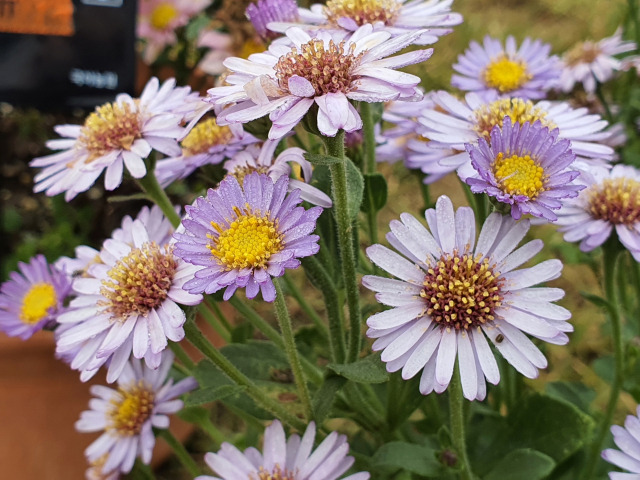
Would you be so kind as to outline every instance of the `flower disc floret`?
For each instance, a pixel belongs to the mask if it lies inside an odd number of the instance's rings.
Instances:
[[[164,302],[173,282],[174,275],[177,269],[177,263],[172,254],[169,246],[160,247],[154,242],[145,243],[141,248],[133,249],[129,254],[121,259],[108,272],[108,279],[103,280],[101,294],[108,300],[101,303],[106,307],[105,311],[125,322],[130,315],[147,315],[149,311],[156,308]]]
[[[363,53],[354,56],[355,44],[351,43],[347,46],[346,42],[342,41],[336,44],[332,39],[326,46],[322,40],[313,39],[297,48],[293,47],[291,52],[281,57],[274,68],[281,88],[288,90],[289,79],[294,76],[298,76],[307,79],[313,87],[316,97],[324,94],[341,92],[345,94],[357,88],[353,83],[353,71],[359,64]]]
[[[138,435],[141,431],[142,427],[152,414],[154,409],[155,393],[142,379],[135,384],[118,388],[118,392],[119,396],[111,400],[112,408],[108,413],[111,422],[108,428],[116,430],[118,435],[123,436],[129,436]]]
[[[532,75],[528,73],[526,64],[525,62],[511,59],[504,54],[488,64],[484,72],[484,78],[487,85],[500,91],[501,93],[510,92],[523,86],[526,82],[532,78]]]
[[[50,283],[41,282],[32,285],[23,298],[22,302],[22,306],[20,310],[20,319],[25,323],[31,325],[38,323],[49,314],[50,309],[56,305],[58,300],[54,286]]]
[[[503,152],[499,152],[497,157],[492,167],[494,175],[496,179],[506,193],[513,195],[523,195],[535,200],[538,194],[545,190],[544,185],[545,178],[544,169],[529,155],[520,156],[516,155],[506,156]]]
[[[551,129],[551,130],[557,127],[548,117],[548,112],[542,108],[534,106],[533,102],[519,98],[506,98],[483,104],[473,112],[475,123],[473,127],[476,132],[490,143],[490,131],[496,126],[502,128],[505,117],[509,117],[512,123],[520,123],[521,125],[527,122],[534,123],[539,120],[542,125]]]
[[[208,152],[213,146],[220,145],[224,145],[230,142],[233,138],[233,134],[231,130],[228,126],[219,126],[216,122],[214,118],[210,118],[197,124],[181,142],[182,150],[184,156],[192,156]]]
[[[137,109],[132,108],[130,104],[124,103],[108,103],[97,108],[87,118],[79,136],[79,140],[89,152],[89,163],[113,150],[130,150],[135,140],[142,137],[142,120]]]
[[[456,330],[466,330],[479,327],[495,319],[495,310],[502,305],[502,298],[500,294],[500,282],[490,263],[488,258],[479,255],[475,257],[469,252],[461,254],[454,250],[454,254],[445,254],[434,266],[428,268],[420,295],[425,301],[427,305],[427,314],[443,328],[452,328]]]
[[[151,26],[157,30],[162,30],[166,29],[178,14],[178,12],[174,5],[170,3],[159,3],[153,10],[150,16],[150,22]]]
[[[623,225],[632,226],[640,221],[640,181],[631,178],[619,177],[617,178],[605,179],[602,183],[594,185],[588,189],[585,193],[588,197],[588,208],[593,218],[607,222],[616,225]]]
[[[214,242],[208,246],[212,254],[226,270],[249,268],[265,268],[271,256],[279,252],[284,248],[283,234],[278,230],[277,221],[272,221],[268,215],[261,215],[259,211],[253,212],[248,204],[243,211],[236,207],[232,208],[237,218],[226,227],[215,222],[211,222],[212,227],[220,234],[216,237],[209,234],[208,237]]]
[[[325,7],[325,12],[329,24],[335,26],[339,25],[339,19],[346,17],[353,20],[357,26],[361,26],[365,24],[373,24],[380,21],[386,25],[392,25],[397,17],[403,4],[396,0],[328,0]]]
[[[276,465],[272,471],[267,471],[261,466],[257,474],[257,480],[296,480],[295,474],[285,469],[283,470],[280,465]],[[249,480],[253,480],[252,476],[249,476]]]

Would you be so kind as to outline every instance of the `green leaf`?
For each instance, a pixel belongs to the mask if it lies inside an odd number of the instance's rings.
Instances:
[[[350,159],[345,158],[346,166],[347,196],[348,210],[352,219],[355,218],[360,210],[360,206],[363,200],[364,186],[364,180],[360,171]]]
[[[592,418],[567,401],[539,394],[535,394],[525,399],[518,409],[509,415],[510,435],[514,447],[528,447],[548,455],[558,463],[563,461],[583,446],[590,437],[595,424]]]
[[[383,175],[379,173],[367,173],[364,177],[364,196],[361,208],[362,211],[366,212],[371,210],[378,211],[382,209],[386,205],[388,192],[387,183]]]
[[[188,395],[185,400],[185,405],[187,407],[200,405],[213,402],[241,392],[246,388],[238,385],[219,385],[221,386],[213,387],[201,388]]]
[[[336,164],[342,162],[342,159],[335,157],[323,154],[305,153],[304,158],[314,165],[327,165]]]
[[[438,452],[428,447],[405,442],[391,442],[384,445],[377,450],[372,459],[373,465],[377,467],[385,467],[399,469],[407,471],[423,476],[437,476],[442,474],[444,469],[437,457]]]
[[[211,21],[209,17],[203,14],[198,16],[190,21],[189,25],[186,27],[185,34],[186,39],[192,42],[196,40],[199,35],[201,30],[209,25]]]
[[[592,389],[579,382],[568,382],[559,381],[548,383],[545,387],[545,393],[552,397],[567,401],[576,406],[586,413],[589,413],[589,407],[596,396],[596,392]]]
[[[273,381],[279,381],[283,374],[290,372],[290,367],[286,355],[271,342],[263,341],[251,341],[244,344],[233,344],[223,347],[221,351],[236,367],[249,377],[256,380]]]
[[[613,310],[611,304],[605,299],[597,295],[586,292],[580,292],[580,295],[598,307],[603,308],[610,312]]]
[[[209,421],[210,415],[209,410],[203,407],[197,406],[193,406],[191,407],[186,407],[179,411],[177,414],[178,417],[187,422],[192,423],[197,425]]]
[[[347,381],[345,378],[338,376],[331,376],[326,378],[322,385],[313,398],[313,404],[314,420],[320,425],[331,409],[337,393]]]
[[[389,380],[389,375],[383,363],[380,359],[380,354],[374,354],[368,356],[353,363],[347,364],[335,364],[331,363],[326,366],[339,375],[352,381],[359,383],[383,383]]]
[[[540,452],[530,449],[520,449],[511,452],[505,456],[489,474],[483,477],[484,480],[541,480],[547,477],[555,467],[555,463],[552,458]]]

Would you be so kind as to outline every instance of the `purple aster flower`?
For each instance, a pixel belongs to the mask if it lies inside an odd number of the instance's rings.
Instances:
[[[620,241],[630,252],[636,261],[640,262],[640,172],[634,167],[618,164],[609,171],[602,169],[592,169],[588,172],[581,172],[578,182],[587,187],[576,199],[568,201],[559,212],[557,224],[561,226],[560,231],[564,233],[564,239],[569,242],[580,241],[580,250],[590,251],[604,243],[615,229]]]
[[[217,476],[199,476],[195,480],[240,480],[255,479],[310,480],[369,480],[370,474],[366,472],[360,472],[345,477],[341,476],[350,468],[354,461],[353,457],[347,455],[349,448],[346,436],[333,432],[324,439],[313,452],[316,429],[315,423],[311,422],[302,437],[296,434],[290,436],[287,441],[282,425],[277,419],[265,430],[263,454],[254,448],[250,448],[242,452],[229,443],[223,443],[218,453],[206,453],[205,461]]]
[[[317,125],[322,135],[333,136],[341,129],[350,132],[362,128],[362,120],[350,100],[373,102],[394,100],[415,101],[423,97],[417,86],[421,78],[394,69],[427,60],[432,55],[432,49],[417,50],[392,57],[386,57],[415,42],[421,32],[410,33],[391,39],[388,32],[373,32],[372,25],[364,25],[346,40],[344,33],[334,34],[323,30],[314,39],[299,28],[291,28],[285,32],[293,47],[275,41],[265,53],[251,55],[248,60],[230,57],[223,64],[233,72],[225,79],[229,86],[210,88],[208,100],[216,106],[233,105],[220,111],[218,118],[219,124],[247,122],[268,115],[273,124],[268,135],[270,139],[280,139],[299,123],[314,103],[318,106]]]
[[[65,198],[68,202],[79,193],[88,190],[105,169],[105,188],[112,191],[121,184],[124,166],[134,178],[142,178],[148,173],[144,160],[153,149],[170,156],[181,154],[177,141],[185,131],[179,124],[194,114],[201,102],[196,102],[189,87],[175,88],[175,79],[167,80],[160,88],[158,80],[154,77],[148,82],[139,99],[134,99],[126,94],[118,94],[115,101],[101,106],[88,116],[83,125],[58,125],[54,131],[66,138],[47,141],[47,147],[61,152],[35,159],[29,164],[34,167],[46,167],[35,176],[34,192],[45,191],[50,197],[66,191]],[[179,109],[189,104],[188,112]]]
[[[253,145],[238,153],[230,160],[224,163],[224,167],[228,174],[234,176],[241,184],[246,175],[255,172],[266,174],[275,182],[282,176],[290,177],[291,169],[289,162],[298,164],[302,172],[305,181],[289,178],[289,191],[299,188],[301,199],[324,208],[332,208],[332,202],[329,196],[310,184],[312,175],[312,166],[304,157],[304,150],[296,147],[285,149],[275,158],[274,153],[279,141],[275,140],[268,140],[260,147]]]
[[[478,146],[467,144],[466,148],[471,158],[472,164],[477,174],[466,179],[473,193],[486,193],[501,202],[511,204],[511,214],[516,220],[527,214],[553,221],[557,220],[557,216],[552,211],[562,207],[561,199],[576,197],[585,186],[570,183],[579,175],[579,171],[567,169],[576,158],[570,148],[571,144],[569,140],[558,140],[559,129],[555,129],[551,132],[539,122],[512,125],[510,118],[506,116],[502,129],[496,125],[491,132],[491,143],[480,137]]]
[[[617,425],[611,426],[611,432],[613,435],[615,444],[620,449],[607,449],[602,451],[601,455],[604,460],[630,473],[609,472],[609,476],[610,480],[634,480],[640,477],[640,405],[636,410],[636,416],[632,415],[626,417],[624,428]]]
[[[86,265],[84,274],[73,281],[73,288],[78,296],[69,304],[69,309],[57,318],[61,326],[57,339],[56,354],[70,362],[72,368],[81,371],[81,380],[85,381],[92,377],[101,366],[108,362],[107,382],[113,382],[118,378],[131,354],[138,358],[144,358],[149,368],[158,368],[162,351],[166,348],[168,340],[179,342],[184,336],[183,325],[186,319],[185,314],[178,305],[196,305],[202,300],[201,296],[188,293],[181,288],[183,284],[198,268],[184,262],[173,254],[173,246],[170,242],[171,224],[162,216],[158,217],[157,207],[142,212],[136,220],[126,217],[121,228],[115,231],[110,239],[105,241],[97,259]]]
[[[126,363],[117,381],[118,389],[94,384],[90,389],[95,398],[90,403],[90,410],[84,411],[75,425],[76,430],[83,432],[105,432],[84,451],[87,459],[94,469],[101,465],[101,472],[107,479],[111,475],[117,478],[117,472],[124,474],[131,472],[136,456],[146,464],[150,463],[155,441],[152,428],[165,429],[169,426],[169,414],[179,411],[184,404],[177,397],[197,387],[196,381],[190,377],[183,379],[174,385],[173,380],[167,378],[174,359],[172,352],[165,352],[158,368],[154,370],[147,368],[138,360],[132,359]]]
[[[390,373],[401,370],[403,379],[410,379],[422,370],[419,391],[425,395],[435,391],[439,394],[448,388],[457,358],[464,397],[470,400],[486,398],[486,381],[496,385],[500,378],[498,366],[486,337],[515,369],[528,378],[537,378],[538,369],[548,366],[545,357],[525,333],[547,342],[561,345],[569,342],[566,333],[574,330],[568,322],[570,311],[551,303],[563,297],[564,292],[557,288],[530,288],[536,284],[552,280],[560,276],[562,264],[559,260],[548,260],[532,267],[515,270],[543,249],[543,242],[537,239],[515,249],[529,229],[529,220],[515,221],[512,217],[493,212],[486,220],[476,242],[475,221],[471,207],[461,207],[455,213],[450,199],[442,195],[437,201],[436,208],[425,211],[429,231],[411,215],[405,213],[391,223],[387,240],[400,254],[378,244],[367,248],[367,255],[375,264],[399,279],[392,279],[368,275],[363,278],[363,285],[376,293],[377,301],[393,308],[371,316],[367,321],[367,336],[374,339],[373,350],[383,350],[381,357]]]
[[[216,189],[209,189],[207,196],[198,198],[192,206],[186,206],[187,216],[183,219],[184,233],[175,232],[174,237],[177,241],[175,255],[187,262],[204,267],[185,283],[183,288],[193,294],[205,293],[209,294],[225,288],[224,299],[228,300],[239,287],[246,287],[247,298],[254,298],[260,290],[265,301],[272,302],[275,298],[275,289],[271,277],[283,276],[287,268],[297,268],[300,264],[298,258],[312,255],[318,252],[318,236],[309,234],[315,230],[316,220],[323,210],[320,206],[306,210],[298,205],[301,201],[299,189],[294,190],[287,196],[289,180],[286,176],[279,177],[275,182],[265,174],[252,173],[244,177],[242,189],[234,176],[227,176]]]
[[[269,30],[267,26],[270,22],[296,22],[298,19],[298,10],[297,3],[293,0],[259,0],[255,3],[251,3],[246,10],[246,16],[251,22],[258,35],[265,40],[271,40],[280,36],[278,33]]]
[[[419,45],[426,45],[435,43],[440,37],[451,32],[451,27],[462,23],[463,19],[461,15],[450,10],[453,0],[365,0],[356,2],[348,0],[329,0],[324,4],[313,4],[310,9],[298,8],[300,23],[282,22],[275,22],[268,25],[269,29],[279,32],[284,32],[292,26],[297,26],[308,32],[323,30],[345,30],[352,32],[366,24],[372,24],[375,31],[384,31],[396,36],[421,30],[421,35],[413,42]]]
[[[430,183],[455,170],[463,181],[474,172],[469,155],[465,150],[465,143],[476,144],[479,138],[484,138],[487,142],[491,141],[490,132],[496,125],[502,127],[505,117],[510,117],[512,123],[540,122],[546,127],[559,129],[558,139],[570,139],[572,152],[577,156],[576,162],[586,166],[605,165],[614,157],[614,149],[600,142],[606,142],[613,134],[609,131],[604,131],[608,123],[596,114],[590,114],[586,108],[572,109],[568,103],[542,101],[535,103],[520,98],[500,99],[488,103],[475,93],[468,93],[462,101],[447,92],[439,91],[431,96],[435,104],[434,108],[425,108],[417,119],[421,126],[418,131],[422,136],[429,139],[429,143],[412,141],[408,145],[410,152],[408,163],[412,168],[419,168],[426,174],[425,183]]]
[[[562,71],[560,77],[560,88],[565,92],[570,92],[574,87],[576,83],[581,83],[587,93],[594,93],[596,88],[596,82],[605,83],[613,77],[614,72],[623,68],[622,61],[614,56],[618,54],[635,50],[637,47],[634,41],[626,41],[622,39],[622,29],[619,28],[613,36],[605,38],[597,42],[590,41],[580,42],[570,49],[562,58]]]
[[[475,41],[471,42],[468,49],[458,57],[458,62],[453,67],[460,75],[453,74],[451,84],[462,91],[475,91],[487,101],[508,97],[519,97],[525,99],[539,99],[545,97],[545,92],[555,86],[560,75],[559,60],[556,56],[549,56],[551,46],[538,40],[525,39],[519,49],[514,38],[509,36],[504,47],[499,40],[486,36],[482,47]]]
[[[49,265],[43,255],[36,255],[28,263],[18,262],[19,272],[10,272],[10,278],[0,286],[0,330],[11,336],[17,336],[24,340],[30,337],[37,331],[54,324],[59,314],[64,311],[63,304],[71,290],[71,283],[67,275],[53,266]]]
[[[214,118],[208,118],[195,126],[181,142],[182,151],[180,155],[160,160],[156,164],[155,174],[160,184],[164,187],[179,179],[185,178],[202,166],[212,164],[218,164],[230,157],[250,144],[260,142],[254,136],[244,131],[241,125],[219,126]]]

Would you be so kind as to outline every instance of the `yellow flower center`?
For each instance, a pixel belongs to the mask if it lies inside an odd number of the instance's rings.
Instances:
[[[228,126],[219,126],[213,117],[197,124],[181,142],[184,156],[191,156],[207,152],[214,146],[227,144],[233,138],[233,134]]]
[[[327,0],[324,10],[328,18],[328,22],[332,25],[338,25],[338,19],[345,17],[350,18],[359,26],[369,23],[382,22],[386,25],[392,25],[397,17],[403,3],[396,0]]]
[[[531,101],[526,101],[520,98],[513,98],[509,99],[502,99],[483,105],[474,111],[475,123],[474,130],[490,144],[490,133],[494,126],[503,127],[504,120],[508,115],[513,123],[517,122],[521,125],[527,122],[533,123],[539,121],[546,127],[551,130],[557,127],[547,117],[547,112],[539,107],[535,107]]]
[[[216,239],[211,233],[207,236],[214,241],[208,248],[220,264],[225,266],[227,270],[250,268],[264,268],[272,255],[282,250],[284,246],[283,236],[278,229],[277,221],[273,221],[269,218],[269,214],[262,216],[259,211],[252,213],[248,204],[242,212],[238,207],[233,207],[237,218],[226,228],[212,221],[211,225],[220,233]]]
[[[141,138],[142,122],[138,112],[125,102],[121,104],[108,103],[96,108],[87,118],[80,134],[79,139],[90,153],[89,162],[115,150],[129,150],[136,139]]]
[[[118,318],[123,322],[131,315],[147,315],[149,311],[158,307],[166,298],[172,284],[177,264],[169,246],[159,247],[155,242],[145,243],[140,249],[134,249],[125,257],[118,261],[114,267],[109,270],[108,274],[109,278],[102,281],[101,294],[108,300],[99,302],[99,306],[105,306],[105,311]]]
[[[241,46],[237,56],[241,58],[247,59],[251,55],[255,53],[263,53],[266,49],[265,44],[258,38],[254,37],[246,40]]]
[[[268,172],[268,166],[262,166],[254,167],[252,166],[247,165],[243,166],[239,166],[227,174],[235,177],[239,184],[243,185],[244,180],[245,176],[246,176],[252,173],[267,174]]]
[[[177,16],[178,12],[174,5],[170,3],[162,3],[156,7],[151,14],[150,18],[150,22],[152,27],[157,30],[163,30],[167,28],[172,20]]]
[[[574,66],[581,63],[592,63],[601,53],[600,47],[595,43],[591,41],[585,41],[577,44],[566,53],[564,57],[565,63],[570,66]]]
[[[47,316],[49,309],[55,306],[57,302],[56,292],[53,286],[49,283],[34,283],[23,298],[19,317],[22,322],[31,325],[38,323]]]
[[[261,466],[259,470],[257,479],[251,473],[248,480],[295,480],[295,476],[293,472],[290,472],[286,470],[283,471],[280,466],[276,464],[275,468],[272,472],[268,472]]]
[[[588,205],[588,209],[594,218],[604,220],[613,224],[635,225],[640,219],[640,182],[627,178],[615,178],[611,179],[606,179],[600,184],[591,186],[587,191]]]
[[[427,314],[443,328],[453,328],[457,330],[465,330],[478,327],[495,319],[495,309],[501,306],[502,302],[500,274],[495,272],[495,265],[490,265],[488,259],[479,254],[475,258],[469,254],[460,255],[456,250],[453,255],[448,254],[440,258],[436,265],[429,269],[423,283],[423,289],[420,294],[427,304]]]
[[[140,380],[138,383],[126,388],[120,387],[118,390],[119,398],[111,401],[112,407],[108,414],[111,421],[108,428],[116,431],[119,436],[131,436],[139,434],[144,423],[149,419],[152,414],[154,406],[155,395],[153,391],[144,381]]]
[[[502,152],[497,156],[495,161],[492,166],[494,175],[496,179],[500,184],[504,192],[514,195],[524,195],[532,199],[536,197],[540,193],[544,191],[544,169],[533,159],[528,155],[523,156],[515,155],[506,157]]]
[[[357,67],[363,54],[353,55],[355,44],[351,44],[345,52],[345,41],[340,42],[337,46],[332,39],[328,48],[325,48],[324,41],[314,39],[302,45],[300,54],[295,46],[291,52],[281,57],[274,68],[281,88],[288,90],[288,80],[295,75],[305,78],[310,82],[315,90],[315,95],[319,96],[329,93],[343,92],[347,93],[354,89],[353,82],[352,70]]]
[[[515,90],[520,87],[526,82],[532,78],[532,75],[528,73],[526,64],[522,61],[511,60],[504,54],[491,62],[486,68],[483,74],[484,80],[487,85],[498,90],[503,93]]]

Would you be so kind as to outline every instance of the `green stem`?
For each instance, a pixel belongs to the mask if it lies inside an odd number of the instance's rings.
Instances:
[[[210,309],[208,304],[205,301],[198,306],[199,313],[200,312],[206,321],[226,343],[229,343],[231,339],[229,332],[222,326],[218,319]]]
[[[231,325],[222,311],[218,305],[218,303],[205,295],[204,300],[216,316],[219,321],[226,331],[230,333],[233,329]]]
[[[616,293],[615,270],[620,251],[617,237],[612,237],[603,245],[604,292],[608,305],[609,317],[611,322],[612,336],[614,351],[614,378],[611,386],[608,403],[604,416],[601,420],[594,440],[591,446],[583,478],[587,480],[593,478],[600,458],[600,454],[605,437],[609,431],[622,387],[623,382],[624,354],[621,326],[621,318]]]
[[[463,480],[473,480],[473,476],[467,453],[466,444],[464,409],[464,400],[461,383],[458,364],[456,363],[452,378],[448,388],[449,396],[450,418],[450,424],[452,439],[462,469],[459,477]]]
[[[637,0],[628,0],[629,13],[629,17],[633,23],[634,27],[634,37],[637,49],[640,48],[640,12],[638,11],[638,7]]]
[[[359,355],[361,346],[361,315],[359,301],[359,294],[356,270],[355,246],[353,242],[351,217],[348,206],[348,189],[346,173],[346,160],[344,154],[344,131],[340,130],[335,137],[323,137],[328,155],[342,159],[344,161],[330,165],[335,213],[338,230],[338,238],[342,272],[346,288],[350,327],[347,357],[349,363],[356,361]]]
[[[196,463],[185,448],[168,429],[161,429],[163,430],[158,430],[157,435],[165,440],[167,444],[171,447],[174,453],[183,466],[185,467],[191,476],[197,476],[202,473]]]
[[[338,294],[333,281],[329,274],[316,257],[313,256],[302,259],[302,263],[303,267],[311,279],[313,284],[322,292],[325,302],[327,312],[329,327],[330,355],[333,362],[340,363],[344,363],[345,354],[344,329],[341,315],[341,311]]]
[[[189,373],[191,371],[195,368],[195,364],[184,350],[180,344],[175,342],[169,341],[169,347],[175,355],[176,359],[177,358]]]
[[[144,480],[155,480],[156,478],[154,473],[150,465],[144,463],[140,458],[136,458],[134,466],[132,470],[129,475],[124,478],[132,478]]]
[[[198,422],[198,427],[202,429],[218,446],[227,441],[227,437],[216,427],[208,416],[202,421]]]
[[[275,306],[276,314],[280,327],[284,341],[285,351],[292,370],[299,397],[303,406],[306,418],[309,422],[313,417],[310,395],[307,384],[302,369],[299,354],[295,342],[295,337],[284,294],[280,279],[276,278],[274,282],[276,290]]]
[[[313,308],[309,304],[296,284],[288,275],[282,276],[282,278],[287,287],[288,291],[290,292],[306,315],[312,320],[317,330],[324,339],[328,339],[328,331],[326,326],[321,318]]]
[[[613,116],[607,101],[606,100],[602,88],[602,84],[596,80],[596,88],[595,92],[602,105],[605,110],[605,114],[606,119],[610,124],[613,123]]]
[[[281,404],[275,401],[267,395],[250,379],[230,362],[222,353],[212,346],[199,330],[194,322],[187,322],[185,325],[185,331],[187,339],[210,360],[229,378],[237,384],[246,388],[246,393],[260,406],[272,414],[286,424],[301,431],[305,429],[306,425],[304,422],[284,408]]]
[[[360,114],[362,118],[363,124],[364,148],[365,159],[364,166],[364,173],[375,173],[377,169],[376,165],[375,146],[376,148],[375,131],[375,124],[373,121],[373,113],[371,104],[367,102],[360,102]]]
[[[154,171],[150,169],[145,177],[137,180],[137,182],[143,191],[152,199],[155,204],[159,206],[164,214],[170,221],[174,228],[178,227],[181,221],[180,215],[176,212],[173,204],[162,187],[159,184],[155,175]]]
[[[232,306],[256,328],[261,332],[279,348],[285,351],[285,344],[279,332],[263,319],[262,316],[235,296],[232,296],[229,302]],[[323,379],[322,374],[316,366],[303,357],[302,360],[302,366],[310,380],[315,384],[321,384]]]

